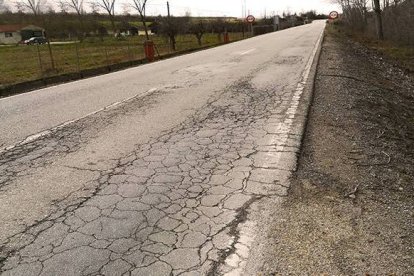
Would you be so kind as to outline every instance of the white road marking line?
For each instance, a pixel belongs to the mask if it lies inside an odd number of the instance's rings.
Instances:
[[[272,160],[278,168],[281,161],[282,154],[290,154],[285,152],[285,145],[289,137],[288,135],[291,131],[295,116],[300,103],[300,100],[307,84],[313,63],[316,57],[316,55],[321,43],[324,31],[322,31],[311,54],[302,74],[300,82],[298,83],[290,103],[287,113],[289,116],[282,122],[277,125],[275,132],[280,132],[284,133],[283,137],[281,141],[275,141],[274,144],[280,147]],[[260,231],[257,227],[257,223],[254,221],[248,220],[241,224],[239,230],[241,234],[239,240],[244,240],[246,241],[242,244],[247,247],[246,251],[243,253],[250,256],[252,245],[254,241],[256,233]],[[246,267],[246,261],[243,265],[239,265],[243,262],[240,262],[238,267],[228,273],[236,275],[241,275],[234,271],[245,271]],[[237,253],[234,253],[225,259],[225,263],[233,256]],[[292,161],[297,163],[297,158]],[[236,248],[237,243],[233,245]],[[225,267],[221,264],[221,268]],[[302,139],[302,136],[297,139]],[[267,165],[273,165],[272,163]],[[244,259],[248,260],[248,257]]]
[[[31,142],[50,134],[55,131],[60,129],[68,125],[76,122],[80,120],[103,111],[108,110],[114,108],[119,105],[125,103],[134,99],[138,97],[147,95],[158,90],[158,88],[152,88],[142,93],[133,96],[118,102],[115,102],[102,108],[90,113],[76,119],[70,120],[56,126],[50,129],[39,132],[35,134],[31,135],[20,141],[12,145],[0,148],[0,155],[4,152],[8,151],[18,146],[24,145]]]
[[[284,133],[289,134],[291,131],[292,127],[302,95],[307,84],[309,79],[310,72],[322,39],[324,31],[322,31],[310,56],[308,61],[302,74],[301,81],[298,83],[290,103],[290,106],[287,111],[288,117],[282,123],[277,126],[276,131]],[[275,158],[275,163],[279,166],[281,159],[281,152],[277,152]],[[281,145],[285,145],[288,139],[288,134],[278,143]],[[282,146],[282,151],[284,151],[284,147]]]
[[[246,55],[256,50],[255,48],[248,50],[244,52],[238,53],[241,55]]]

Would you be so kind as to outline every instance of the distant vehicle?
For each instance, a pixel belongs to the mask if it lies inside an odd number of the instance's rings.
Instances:
[[[24,44],[29,45],[33,45],[38,44],[38,45],[47,43],[47,39],[43,37],[33,37],[24,41]]]

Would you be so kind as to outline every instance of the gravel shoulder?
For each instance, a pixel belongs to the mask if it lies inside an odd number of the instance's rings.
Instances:
[[[414,185],[414,86],[413,78],[391,62],[373,51],[328,30],[326,35],[316,78],[314,98],[297,172],[294,176],[288,198],[282,207],[274,211],[274,219],[268,234],[270,238],[262,273],[266,275],[320,275],[414,275]]]

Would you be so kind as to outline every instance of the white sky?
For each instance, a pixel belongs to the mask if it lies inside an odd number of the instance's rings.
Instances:
[[[318,12],[327,14],[331,11],[340,9],[339,5],[331,4],[334,0],[169,0],[172,15],[181,16],[188,12],[193,16],[223,16],[242,17],[244,2],[246,5],[245,14],[249,13],[259,18],[265,15],[282,14],[283,12],[298,13],[305,11],[314,10]],[[167,0],[148,0],[147,5],[147,15],[166,15],[167,11],[166,4]],[[134,0],[116,0],[116,13],[121,14],[126,11],[132,14],[137,12],[130,7]],[[43,3],[57,7],[58,0],[42,0]],[[10,8],[14,9],[16,0],[6,0],[4,1]],[[99,0],[84,0],[84,5],[87,11],[89,8],[89,3],[93,1],[101,1]]]
[[[291,13],[311,10],[315,10],[322,13],[329,13],[330,11],[339,9],[338,5],[331,4],[332,1],[328,0],[169,0],[172,14],[177,16],[184,15],[187,10],[194,16],[231,16],[242,17],[243,3],[246,2],[247,10],[253,15],[257,17],[263,17],[264,14],[271,15],[272,13],[281,14],[285,11],[290,11]],[[166,0],[148,0],[148,4],[147,13],[153,15],[166,14]],[[133,0],[119,0],[119,3],[126,3]]]

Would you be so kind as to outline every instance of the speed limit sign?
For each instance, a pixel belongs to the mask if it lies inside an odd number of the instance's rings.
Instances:
[[[336,11],[332,11],[331,13],[330,11],[329,18],[330,19],[337,19],[339,15],[340,14]]]
[[[246,17],[246,21],[249,23],[254,23],[255,21],[255,17],[253,15],[249,15]]]

